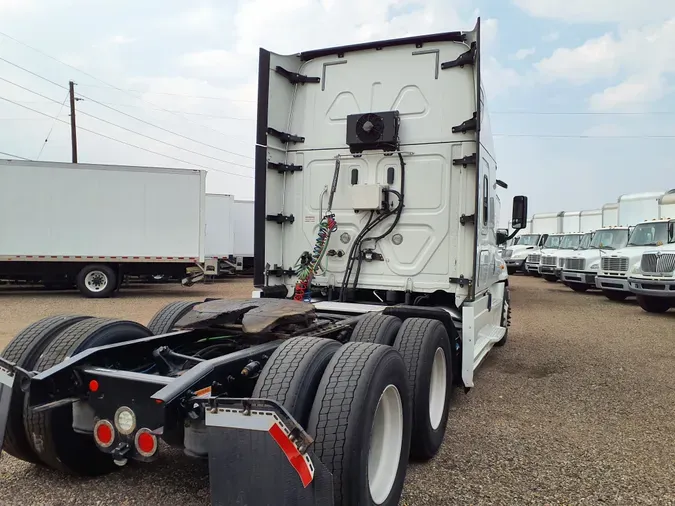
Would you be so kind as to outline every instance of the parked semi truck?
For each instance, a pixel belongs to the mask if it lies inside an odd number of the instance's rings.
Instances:
[[[0,214],[2,218],[0,237],[0,279],[18,282],[41,283],[49,287],[77,287],[84,296],[98,298],[111,296],[120,286],[125,276],[142,276],[161,275],[182,278],[186,285],[203,278],[205,255],[204,227],[205,213],[205,171],[143,167],[0,160]],[[189,267],[195,267],[196,273],[186,274]]]
[[[552,247],[549,249],[542,250],[539,266],[539,273],[546,281],[553,282],[557,282],[561,275],[564,259],[578,250],[581,244],[584,234],[576,233],[568,233],[562,235],[557,247]],[[551,238],[556,236],[548,236]]]
[[[511,315],[508,276],[496,250],[507,238],[497,233],[493,204],[497,171],[480,71],[480,19],[474,31],[436,34],[309,51],[286,56],[260,50],[255,178],[255,291],[251,299],[172,302],[148,323],[64,315],[40,321],[18,335],[2,353],[0,428],[5,429],[4,450],[21,459],[78,474],[105,474],[132,460],[146,462],[157,458],[159,439],[209,461],[212,503],[322,505],[399,504],[409,457],[425,460],[434,456],[443,442],[454,385],[472,389],[476,370],[493,347],[505,344]],[[527,197],[513,198],[513,229],[526,226]]]
[[[596,230],[588,250],[581,250],[566,258],[561,275],[561,280],[572,289],[579,292],[583,292],[596,287],[596,277],[600,268],[601,259],[611,251],[625,247],[628,241],[631,229],[627,227],[609,227]]]
[[[663,313],[675,307],[675,225],[670,221],[668,232],[668,244],[660,249],[653,249],[643,252],[640,261],[633,265],[628,276],[630,290],[635,296],[642,309],[651,313]]]
[[[627,277],[629,268],[638,261],[645,250],[659,247],[668,243],[667,235],[670,220],[664,219],[657,219],[662,215],[661,202],[667,192],[653,192],[620,196],[619,201],[619,218],[624,224],[634,226],[628,242],[624,248],[609,252],[602,257],[598,274],[596,278],[596,285],[609,300],[622,301],[631,294]]]

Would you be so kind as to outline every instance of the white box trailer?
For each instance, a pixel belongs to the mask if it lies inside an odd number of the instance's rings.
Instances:
[[[671,189],[671,190],[661,197],[659,204],[659,219],[675,219],[675,189]]]
[[[562,213],[562,233],[576,233],[580,232],[580,223],[581,211],[566,211]]]
[[[532,220],[532,233],[539,234],[546,234],[561,233],[563,230],[563,212],[556,213],[542,213],[533,215]]]
[[[602,227],[607,227],[618,226],[619,222],[618,217],[618,212],[619,206],[617,202],[604,204],[602,210]]]
[[[254,200],[234,200],[233,224],[234,232],[234,249],[233,253],[237,266],[239,270],[249,271],[253,268],[254,246]]]
[[[660,192],[647,192],[623,195],[619,197],[618,201],[619,211],[618,209],[619,226],[633,226],[644,221],[659,218],[659,207],[660,201],[666,192],[662,191]]]
[[[2,219],[0,238],[0,279],[22,282],[40,283],[57,287],[77,286],[84,295],[91,297],[108,297],[118,288],[126,275],[141,276],[159,275],[183,277],[186,285],[200,278],[198,273],[186,278],[186,268],[197,265],[202,273],[205,253],[204,231],[205,209],[205,171],[197,170],[126,166],[2,160],[0,164],[0,215]]]
[[[594,210],[589,210],[581,211],[580,216],[580,232],[585,233],[594,231],[603,227],[603,209],[596,209]]]

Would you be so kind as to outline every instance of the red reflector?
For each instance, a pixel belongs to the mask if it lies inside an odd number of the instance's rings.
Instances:
[[[135,438],[135,442],[136,448],[139,454],[144,457],[152,457],[156,453],[158,446],[158,442],[156,436],[153,435],[150,430],[146,428],[141,428],[137,433]]]
[[[89,388],[91,392],[97,392],[99,388],[99,384],[97,380],[91,380],[89,383]]]
[[[104,445],[108,445],[112,442],[113,434],[112,430],[109,425],[105,424],[100,424],[96,430],[96,435],[99,442]]]

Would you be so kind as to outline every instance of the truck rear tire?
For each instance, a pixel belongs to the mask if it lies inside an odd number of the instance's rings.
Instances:
[[[154,335],[159,335],[166,334],[172,331],[176,323],[191,310],[196,305],[201,302],[183,301],[177,301],[168,304],[158,311],[153,317],[148,324],[147,327]]]
[[[543,275],[543,277],[546,281],[554,283],[558,281],[558,280],[557,276],[553,275]]]
[[[394,346],[402,356],[407,370],[413,410],[412,438],[410,456],[419,460],[427,460],[436,455],[442,443],[445,434],[453,384],[452,357],[449,337],[443,324],[437,320],[417,318],[406,319],[398,333]]]
[[[630,293],[620,291],[612,290],[602,290],[602,291],[606,298],[610,299],[608,300],[620,302],[625,300],[630,294]]]
[[[573,290],[576,292],[582,293],[587,291],[588,290],[588,286],[584,284],[580,283],[570,282],[568,286]]]
[[[93,436],[74,432],[72,428],[73,419],[72,406],[68,405],[46,411],[32,414],[25,405],[24,414],[24,424],[32,449],[44,464],[52,468],[71,474],[89,476],[96,476],[110,472],[117,468],[111,456],[100,451],[95,444]],[[44,371],[89,348],[151,336],[151,332],[145,327],[135,322],[100,318],[88,318],[66,328],[46,347],[33,368],[38,371]]]
[[[379,313],[368,313],[359,320],[354,329],[351,336],[350,341],[355,342],[368,342],[392,346],[402,323],[401,319],[394,316],[381,314]]]
[[[58,315],[41,319],[22,330],[17,336],[12,339],[2,352],[2,358],[14,363],[25,370],[33,370],[36,362],[43,351],[58,334],[70,326],[89,317],[83,316]],[[24,426],[24,403],[27,395],[20,388],[19,382],[14,382],[4,441],[3,450],[18,459],[28,462],[37,464],[41,461],[32,448],[27,436]]]
[[[341,346],[336,340],[311,337],[296,337],[286,341],[277,348],[271,356],[260,374],[253,391],[252,397],[261,398],[268,398],[280,402],[302,426],[306,427],[319,383],[330,360]]]
[[[671,308],[671,304],[670,299],[650,296],[637,295],[636,297],[638,303],[642,309],[650,313],[656,313],[658,314],[667,312]]]
[[[405,365],[399,353],[391,347],[372,343],[349,342],[340,348],[329,363],[320,382],[310,415],[307,431],[315,438],[314,452],[333,475],[334,506],[345,506],[353,504],[395,506],[399,503],[407,468],[412,424],[411,399]]]
[[[518,268],[516,267],[507,267],[507,271],[509,275],[514,275],[518,270]]]
[[[117,287],[117,275],[113,269],[109,266],[104,264],[90,264],[81,269],[76,278],[77,289],[87,298],[105,298],[110,297]]]

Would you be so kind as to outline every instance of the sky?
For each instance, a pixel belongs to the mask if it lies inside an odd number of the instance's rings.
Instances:
[[[669,147],[675,144],[675,1],[663,0],[374,0],[366,3],[355,0],[195,0],[188,2],[173,0],[0,0],[0,152],[31,159],[65,161],[71,160],[67,82],[76,82],[79,162],[208,168],[207,191],[252,199],[258,47],[285,54],[322,47],[426,33],[473,29],[477,16],[481,16],[484,47],[482,68],[495,141],[499,177],[510,185],[502,194],[502,226],[507,222],[513,195],[528,195],[530,213],[596,209],[626,193],[675,189],[675,157]]]

